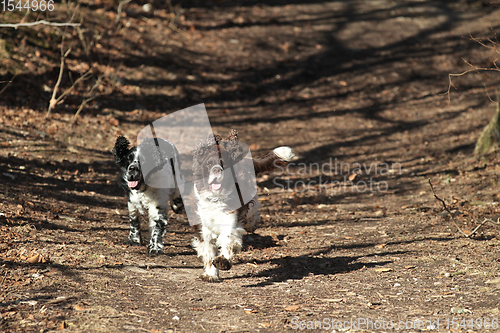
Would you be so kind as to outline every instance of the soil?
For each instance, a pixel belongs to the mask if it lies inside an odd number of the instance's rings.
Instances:
[[[81,2],[81,40],[76,29],[47,26],[0,30],[1,88],[17,74],[0,96],[0,330],[6,332],[45,332],[55,330],[78,332],[274,332],[302,330],[394,331],[388,323],[402,325],[400,331],[495,331],[500,315],[500,225],[487,221],[469,239],[459,232],[451,217],[467,235],[486,219],[499,219],[500,154],[495,151],[483,157],[473,157],[474,143],[494,112],[499,79],[496,71],[476,72],[473,68],[493,68],[499,52],[496,36],[500,20],[498,1],[229,1],[151,2],[151,8],[136,0],[126,4],[115,25],[118,3],[94,0]],[[165,255],[147,257],[146,248],[123,245],[128,233],[126,201],[116,182],[117,171],[110,153],[117,135],[124,135],[133,142],[140,129],[163,115],[204,102],[215,132],[223,134],[234,127],[256,156],[280,145],[292,146],[298,158],[286,169],[257,178],[263,219],[256,232],[245,236],[243,250],[219,283],[201,282],[202,265],[190,245],[193,235],[185,215],[172,214],[165,239]],[[61,34],[66,33],[65,46],[73,45],[60,86],[62,92],[91,67],[94,78],[78,85],[45,119],[46,108],[59,72]],[[73,124],[73,116],[98,75],[104,77],[95,96]],[[61,2],[53,13],[39,14],[38,19],[68,22],[69,16]],[[25,14],[3,13],[2,21],[19,22]],[[433,197],[429,180],[449,210]],[[26,21],[38,18],[32,12]]]

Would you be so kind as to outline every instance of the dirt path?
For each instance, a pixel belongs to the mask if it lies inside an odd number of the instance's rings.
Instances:
[[[483,219],[499,217],[500,156],[496,152],[481,159],[472,158],[473,144],[495,110],[484,88],[494,95],[499,77],[471,74],[453,79],[456,88],[447,99],[448,75],[469,69],[464,60],[480,67],[489,66],[499,55],[469,38],[496,38],[500,9],[486,1],[266,1],[227,1],[184,1],[186,9],[178,30],[169,29],[164,7],[146,14],[132,1],[121,28],[103,39],[100,57],[115,55],[110,69],[120,77],[118,88],[98,99],[74,127],[69,123],[75,107],[62,105],[51,121],[43,121],[43,78],[54,77],[55,68],[32,77],[22,76],[2,95],[0,133],[0,294],[1,330],[7,332],[65,330],[79,332],[277,332],[310,327],[320,320],[325,331],[335,322],[337,328],[365,331],[395,331],[388,324],[406,325],[403,331],[485,330],[483,323],[494,328],[500,315],[499,226],[485,225],[474,239],[462,238],[429,189],[428,178],[449,205],[461,227],[469,231]],[[256,233],[245,237],[245,248],[230,271],[222,273],[222,282],[209,284],[198,279],[203,268],[189,244],[192,237],[185,215],[173,215],[166,237],[166,255],[149,258],[145,248],[122,245],[128,231],[125,200],[115,182],[117,171],[109,154],[117,134],[125,134],[131,141],[148,121],[201,102],[206,105],[214,130],[223,133],[235,127],[257,155],[282,143],[291,146],[299,157],[286,172],[259,177],[263,221]],[[105,26],[115,11],[99,10],[88,21]],[[31,99],[21,99],[21,87],[29,87]],[[42,255],[36,265],[26,261],[37,254]]]

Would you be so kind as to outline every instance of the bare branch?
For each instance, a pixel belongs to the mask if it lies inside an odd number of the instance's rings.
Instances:
[[[476,233],[478,229],[484,225],[485,223],[489,222],[496,225],[500,225],[500,217],[496,222],[490,219],[486,219],[471,232],[470,235],[472,235]]]
[[[51,99],[50,98],[48,110],[45,118],[49,118],[52,109],[56,106],[57,102],[57,101],[56,97],[59,86],[60,85],[64,69],[64,63],[66,55],[70,52],[67,52],[65,54],[61,56],[60,70],[59,73],[58,78],[54,87]],[[68,51],[72,50],[68,49]]]
[[[16,73],[12,78],[11,80],[7,82],[7,83],[2,89],[1,91],[0,89],[0,95],[5,91],[14,80],[15,78],[18,74]]]
[[[115,24],[119,24],[118,23],[120,19],[121,13],[123,9],[124,5],[125,5],[131,1],[132,0],[121,0],[117,9],[117,15],[115,19]]]
[[[61,61],[59,75],[54,88],[52,96],[49,102],[49,106],[45,118],[48,119],[50,115],[51,111],[57,104],[61,100],[61,96],[56,99],[57,92],[62,79],[62,77],[64,70],[64,65],[65,59],[69,54],[71,52],[71,48],[68,48],[68,50],[64,51],[64,43],[66,32],[67,26],[66,26],[63,33],[62,37],[61,46]],[[79,8],[78,4],[69,22],[70,23],[72,22]],[[42,21],[37,21],[40,22]]]
[[[428,181],[432,191],[435,198],[436,199],[441,202],[443,206],[446,211],[450,216],[453,222],[460,233],[469,239],[472,234],[466,234],[458,225],[454,218],[452,213],[451,212],[447,207],[445,201],[440,198],[437,196],[435,192],[432,184],[430,179],[428,179]]]
[[[73,118],[73,123],[76,122],[77,117],[86,105],[89,102],[93,100],[98,97],[92,95],[95,89],[101,84],[103,77],[104,76],[99,76],[99,77],[94,84],[90,90],[86,95],[87,99],[86,97],[82,102],[80,106],[76,112]]]
[[[450,216],[452,220],[459,232],[467,238],[471,238],[483,225],[487,223],[491,223],[496,225],[500,225],[500,218],[497,219],[497,221],[492,220],[487,218],[475,228],[468,234],[465,233],[458,225],[453,216],[451,212],[447,207],[444,201],[436,195],[432,184],[430,179],[428,179],[428,181],[434,196],[437,200],[441,202],[443,206],[446,211]]]
[[[88,79],[92,76],[92,68],[91,68],[81,76],[74,82],[70,88],[69,88],[57,98],[56,103],[55,101],[56,105],[61,103],[63,98],[68,94],[76,87],[79,82],[84,81]]]
[[[449,74],[449,85],[446,93],[448,96],[448,103],[451,104],[451,96],[450,92],[452,87],[456,90],[456,86],[452,82],[452,77],[457,77],[465,75],[472,72],[482,75],[483,72],[492,71],[500,72],[500,68],[497,63],[498,58],[493,61],[493,67],[487,67],[489,68],[482,67],[478,67],[473,65],[469,62],[462,58],[462,60],[471,68],[461,73]],[[489,44],[471,35],[473,34],[469,34],[471,40],[486,48],[494,51],[500,54],[500,43],[496,39],[494,40],[490,38],[485,39],[491,44]],[[488,91],[486,84],[483,84],[487,95],[491,102],[495,102],[491,97]]]
[[[22,27],[40,25],[38,24],[43,24],[51,26],[74,26],[72,27],[80,26],[80,23],[67,23],[49,22],[45,20],[35,21],[37,22],[27,23],[7,24],[0,24],[0,27],[15,28]]]

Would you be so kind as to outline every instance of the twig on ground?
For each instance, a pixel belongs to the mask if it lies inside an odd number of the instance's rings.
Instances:
[[[2,285],[4,284],[8,271],[6,268],[5,274],[0,285],[0,286],[4,286]]]
[[[441,202],[445,210],[450,216],[452,220],[459,232],[467,238],[471,238],[482,226],[488,222],[496,225],[500,225],[500,218],[498,218],[496,222],[494,220],[486,218],[486,219],[473,230],[468,234],[463,231],[459,226],[455,219],[454,219],[453,215],[447,206],[443,199],[439,198],[436,193],[434,189],[430,179],[428,179],[429,184],[433,193],[434,198]]]
[[[459,227],[459,226],[453,216],[453,215],[446,205],[446,203],[442,199],[437,196],[434,189],[430,179],[428,179],[428,181],[432,191],[435,198],[436,199],[441,202],[445,210],[447,211],[456,227],[459,231],[463,235],[468,238],[471,236],[467,234]]]
[[[500,218],[497,219],[497,221],[495,221],[491,219],[486,218],[483,222],[474,229],[470,234],[471,235],[475,234],[479,228],[483,226],[485,223],[489,222],[496,225],[500,225]]]
[[[70,26],[77,27],[75,26],[80,26],[80,23],[72,23],[70,22],[68,23],[50,22],[43,20],[38,21],[29,23],[6,24],[0,24],[0,27],[5,27],[14,28],[32,26],[43,24],[53,26],[63,26],[67,27]]]
[[[1,91],[0,89],[0,95],[5,91],[14,80],[15,78],[18,74],[16,73],[9,82],[8,80],[7,83],[2,89]]]

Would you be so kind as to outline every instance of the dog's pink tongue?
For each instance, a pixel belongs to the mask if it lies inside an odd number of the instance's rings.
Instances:
[[[221,184],[219,183],[214,183],[210,185],[212,191],[216,191],[220,189],[221,188]]]
[[[137,187],[137,186],[139,182],[140,181],[128,181],[128,185],[130,188],[134,188]]]

